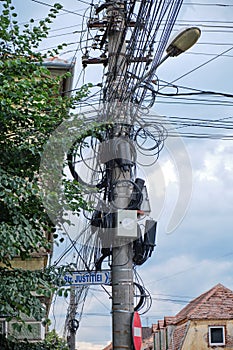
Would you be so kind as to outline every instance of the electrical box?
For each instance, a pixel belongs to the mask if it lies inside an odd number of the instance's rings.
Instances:
[[[118,210],[117,215],[117,237],[128,237],[137,238],[137,210]]]

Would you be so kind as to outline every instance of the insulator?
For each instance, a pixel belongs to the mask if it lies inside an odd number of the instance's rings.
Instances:
[[[100,56],[101,59],[107,59],[107,57],[105,53],[102,53]]]
[[[92,47],[94,50],[98,48],[98,44],[97,43],[93,43],[92,46]]]
[[[96,42],[100,41],[100,35],[95,35],[94,40],[94,41],[98,41]]]
[[[83,54],[82,59],[86,59],[90,57],[90,56],[88,51],[86,51],[84,55]]]

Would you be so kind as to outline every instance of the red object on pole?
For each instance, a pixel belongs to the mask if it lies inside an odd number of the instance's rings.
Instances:
[[[142,328],[140,316],[138,312],[137,311],[133,313],[132,328],[132,333],[134,348],[136,350],[140,350],[142,345]]]

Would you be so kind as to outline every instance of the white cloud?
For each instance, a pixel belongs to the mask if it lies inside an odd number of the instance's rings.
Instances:
[[[206,150],[202,156],[202,161],[204,166],[203,166],[196,171],[196,175],[200,180],[215,181],[215,182],[219,181],[223,181],[223,178],[225,178],[225,175],[229,175],[229,171],[231,173],[233,169],[233,160],[231,156],[232,152],[232,147],[229,147],[229,144],[224,141],[220,141],[214,148],[210,150]]]
[[[176,169],[171,160],[164,156],[158,164],[148,171],[147,178],[149,185],[149,197],[154,209],[151,217],[155,218],[156,210],[164,208],[163,214],[159,220],[157,238],[157,246],[150,260],[138,269],[146,286],[150,291],[154,299],[151,310],[142,317],[143,324],[149,326],[159,318],[168,315],[174,315],[186,304],[175,302],[183,296],[194,298],[220,282],[229,288],[233,289],[232,269],[233,269],[232,255],[226,256],[231,251],[231,234],[233,196],[232,175],[232,169],[233,163],[231,155],[232,151],[231,144],[222,142],[215,142],[213,149],[213,144],[208,142],[202,142],[198,144],[190,144],[188,147],[192,161],[194,186],[190,208],[182,223],[172,235],[164,234],[168,218],[174,204],[177,193]],[[89,294],[84,310],[84,316],[81,322],[79,331],[77,333],[77,345],[79,350],[102,350],[111,340],[111,316],[107,317],[94,316],[94,313],[108,313],[108,310],[97,300],[99,299],[106,304],[110,311],[111,306],[107,296],[106,302],[101,295],[95,291],[95,296]],[[93,316],[85,316],[85,313],[93,313]],[[171,301],[160,300],[167,298]]]
[[[195,256],[185,254],[177,256],[174,253],[174,256],[166,260],[152,264],[141,272],[146,286],[150,291],[155,299],[153,302],[152,307],[147,315],[153,322],[157,321],[155,316],[160,316],[161,319],[165,316],[173,316],[190,301],[202,293],[208,290],[218,283],[222,283],[229,288],[233,288],[233,278],[231,273],[233,266],[233,261],[226,256],[225,258],[202,259],[198,260]]]
[[[164,157],[164,149],[158,164],[149,168],[148,178],[150,185],[148,189],[153,210],[152,214],[153,218],[159,218],[158,233],[158,245],[151,259],[140,269],[145,285],[154,294],[166,295],[195,297],[220,282],[233,289],[232,264],[232,255],[225,256],[232,248],[232,227],[233,197],[232,174],[233,167],[232,148],[232,142],[211,140],[206,141],[198,140],[189,141],[186,145],[192,162],[194,186],[191,205],[182,223],[171,236],[164,234],[165,228],[174,205],[177,192],[177,170],[171,160]],[[205,90],[226,91],[232,91],[232,79],[229,79],[230,66],[224,66],[220,58],[176,83]],[[87,316],[82,319],[77,335],[77,349],[82,350],[99,350],[104,348],[110,335],[110,315],[108,318]],[[211,107],[207,105],[200,105],[196,104],[194,108],[188,104],[174,104],[169,102],[165,104],[156,104],[157,114],[163,114],[199,118],[219,118],[229,114],[229,107],[223,105]],[[187,54],[179,57],[160,67],[159,76],[166,81],[171,81],[182,75],[205,60],[204,56]],[[193,6],[184,6],[179,19],[195,18],[200,23],[208,17],[218,20],[223,18],[231,20],[232,12],[219,7],[217,12],[214,8],[201,6],[200,8]],[[144,316],[149,318],[149,325],[156,320],[156,316],[173,315],[185,305],[154,300],[151,311]],[[87,299],[84,312],[107,312],[106,308],[98,309],[101,305],[95,297],[89,295]],[[57,308],[56,327],[62,332],[68,301],[67,299]],[[31,3],[30,7],[21,12],[20,20],[25,21],[25,14],[31,11],[30,16],[37,17],[37,13],[47,13],[47,8]],[[224,35],[214,33],[214,39],[208,37],[204,30],[201,38],[202,42],[214,40],[223,42],[219,35]],[[102,76],[89,68],[86,73],[89,81],[97,80]],[[67,23],[66,16],[60,16],[55,23],[58,27],[65,27]],[[73,24],[77,25],[78,16],[69,16],[69,25]],[[47,47],[56,45],[62,39],[51,38],[51,45],[47,42]],[[63,1],[65,8],[72,8],[73,1]],[[77,60],[78,64],[77,75],[81,70],[81,61]],[[201,51],[201,46],[195,46],[194,50]],[[216,53],[221,52],[215,46]],[[190,5],[196,1],[189,0]],[[75,41],[76,37],[72,40],[69,36],[69,41]],[[159,216],[164,207],[163,215]],[[216,66],[218,61],[222,66]],[[208,48],[214,49],[214,46]]]
[[[175,167],[171,160],[167,159],[161,166],[165,181],[165,185],[167,186],[172,183],[177,183],[177,174],[175,170]]]

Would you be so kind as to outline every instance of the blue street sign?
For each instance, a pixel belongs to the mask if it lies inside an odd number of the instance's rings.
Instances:
[[[103,284],[106,285],[110,285],[111,281],[111,271],[109,270],[103,270],[101,271],[93,271],[89,272],[85,271],[76,271],[68,273],[64,276],[65,285],[67,286],[88,285],[99,285]]]

